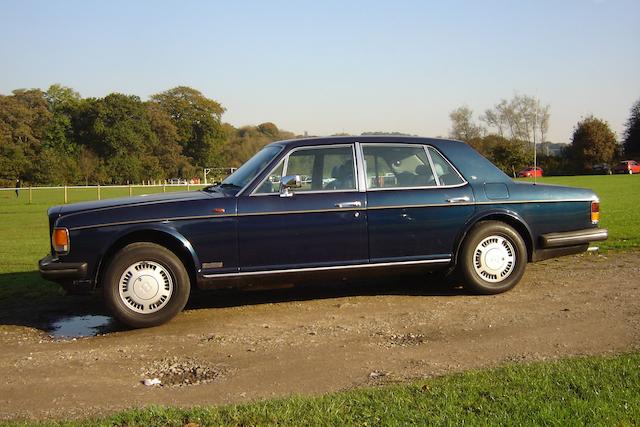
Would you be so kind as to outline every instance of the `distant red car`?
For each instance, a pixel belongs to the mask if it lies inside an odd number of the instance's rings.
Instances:
[[[640,164],[633,160],[626,160],[618,163],[614,168],[614,173],[620,173],[633,174],[640,173]]]
[[[518,172],[518,177],[542,177],[543,175],[543,169],[539,167],[533,168],[535,167],[528,167]]]

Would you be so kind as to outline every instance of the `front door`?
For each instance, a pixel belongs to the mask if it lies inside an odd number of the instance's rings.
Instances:
[[[359,191],[356,172],[356,158],[353,144],[340,144],[297,148],[288,153],[261,184],[249,195],[241,196],[238,201],[238,238],[240,271],[280,270],[361,264],[368,263],[367,217],[365,193]],[[293,190],[292,197],[280,197],[280,178],[285,175],[300,175],[303,187]]]

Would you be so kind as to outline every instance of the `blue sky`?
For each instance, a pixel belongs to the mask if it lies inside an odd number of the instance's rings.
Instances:
[[[114,91],[138,95],[143,98],[178,85],[190,85],[227,107],[223,119],[237,126],[272,121],[285,130],[323,135],[338,132],[399,131],[426,136],[446,135],[451,125],[447,114],[459,105],[469,105],[477,115],[503,98],[509,98],[516,93],[532,95],[551,105],[550,141],[567,142],[577,121],[590,113],[608,121],[620,135],[634,100],[640,99],[640,1],[593,0],[553,1],[332,1],[131,1],[48,1],[6,0],[0,1],[0,93],[7,94],[15,88],[47,87],[54,82],[73,87],[84,96],[103,96]]]

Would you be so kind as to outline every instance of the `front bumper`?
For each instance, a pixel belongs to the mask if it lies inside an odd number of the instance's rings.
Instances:
[[[56,258],[50,255],[39,261],[39,272],[44,279],[66,284],[71,282],[83,280],[87,278],[87,274],[88,266],[87,262],[77,262],[69,263],[61,262]]]

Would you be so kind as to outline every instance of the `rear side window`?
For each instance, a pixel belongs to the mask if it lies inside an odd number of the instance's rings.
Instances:
[[[445,158],[436,150],[431,147],[428,148],[434,167],[434,171],[438,178],[440,185],[446,186],[459,185],[464,183],[464,180]]]
[[[419,145],[403,145],[397,144],[391,145],[369,144],[362,144],[366,168],[367,189],[388,188],[428,187],[437,185],[433,171],[423,146]]]

